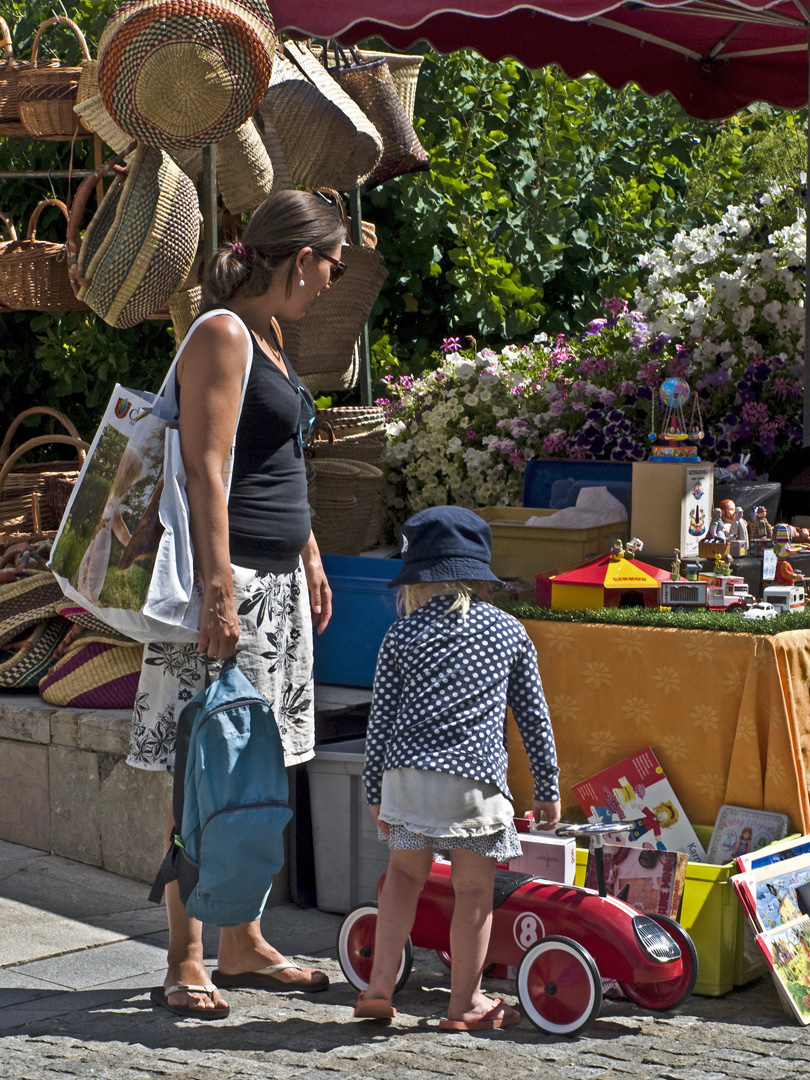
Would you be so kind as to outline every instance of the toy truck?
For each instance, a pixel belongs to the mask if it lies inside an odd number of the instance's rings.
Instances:
[[[763,591],[763,600],[770,603],[779,612],[805,612],[805,593],[802,585],[793,585],[773,585],[766,587]]]
[[[749,592],[744,578],[731,575],[702,574],[697,580],[681,579],[661,582],[659,592],[659,605],[676,611],[702,608],[742,612],[754,602],[754,598]]]

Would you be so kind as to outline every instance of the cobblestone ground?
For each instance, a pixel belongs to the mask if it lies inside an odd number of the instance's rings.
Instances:
[[[441,1033],[435,1026],[447,1003],[448,974],[433,955],[417,949],[413,973],[396,1000],[399,1016],[389,1027],[352,1019],[353,992],[343,979],[335,959],[317,960],[334,981],[328,992],[317,995],[276,995],[253,991],[230,991],[231,1015],[226,1021],[208,1024],[174,1018],[164,1010],[153,1010],[143,989],[115,991],[107,1003],[16,1028],[0,1039],[0,1077],[16,1080],[72,1080],[76,1077],[97,1077],[106,1080],[414,1080],[459,1076],[475,1080],[584,1080],[613,1077],[646,1080],[725,1080],[731,1078],[766,1080],[810,1076],[810,1041],[807,1031],[784,1016],[769,976],[721,998],[694,997],[673,1013],[649,1014],[623,1000],[605,999],[600,1017],[585,1035],[573,1039],[544,1037],[527,1020],[507,1030],[481,1033]],[[490,982],[486,988],[515,1004],[512,983]]]

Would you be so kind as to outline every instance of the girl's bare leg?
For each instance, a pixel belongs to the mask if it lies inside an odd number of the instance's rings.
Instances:
[[[466,849],[450,849],[451,881],[455,896],[455,902],[450,931],[451,977],[451,993],[447,1019],[469,1021],[480,1020],[493,1009],[493,1000],[482,993],[480,987],[491,932],[495,860],[478,855]],[[503,1003],[496,1016],[518,1015],[517,1011]]]
[[[432,848],[415,850],[391,850],[385,882],[380,895],[375,934],[374,960],[368,988],[364,996],[369,999],[392,999],[403,949],[412,928],[420,894],[430,871],[432,860]]]

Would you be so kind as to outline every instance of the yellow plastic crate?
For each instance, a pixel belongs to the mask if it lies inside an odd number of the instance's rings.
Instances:
[[[494,573],[500,577],[532,581],[537,574],[571,565],[609,552],[616,539],[627,540],[627,521],[582,529],[569,529],[525,526],[525,521],[531,517],[548,517],[558,511],[542,508],[496,506],[481,508],[475,511],[489,523],[492,531],[493,545],[491,565]]]
[[[694,993],[706,996],[722,996],[738,986],[754,980],[767,972],[767,966],[757,947],[739,901],[729,880],[736,871],[733,862],[724,865],[688,862],[680,922],[694,942],[699,957],[699,974]],[[576,885],[584,884],[588,850],[577,847]],[[712,827],[696,826],[696,832],[704,847],[709,843]]]

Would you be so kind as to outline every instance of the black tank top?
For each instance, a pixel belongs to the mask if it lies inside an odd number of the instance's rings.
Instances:
[[[286,573],[295,569],[299,556],[308,540],[311,528],[308,502],[305,461],[298,437],[303,400],[296,387],[304,385],[293,370],[285,354],[281,352],[287,371],[285,376],[251,334],[253,341],[253,359],[236,438],[234,468],[229,504],[230,557],[235,564],[262,572]]]

